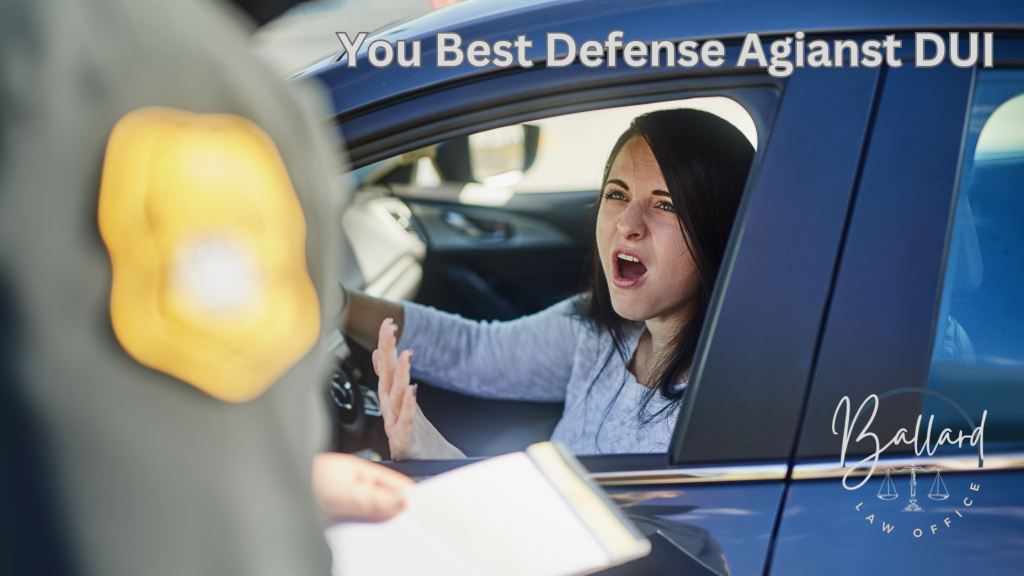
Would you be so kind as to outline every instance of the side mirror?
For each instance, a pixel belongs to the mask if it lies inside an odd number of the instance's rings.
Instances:
[[[532,125],[513,125],[499,128],[453,139],[437,145],[435,160],[442,179],[449,182],[483,182],[496,177],[516,180],[534,164],[537,155],[540,132],[540,127]]]

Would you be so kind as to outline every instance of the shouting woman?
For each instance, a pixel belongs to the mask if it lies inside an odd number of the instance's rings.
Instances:
[[[739,130],[718,116],[695,109],[655,111],[635,118],[613,147],[605,168],[599,200],[590,289],[538,313],[509,322],[476,322],[413,303],[395,304],[351,292],[344,330],[359,343],[378,342],[373,357],[389,445],[394,459],[458,458],[464,454],[444,439],[419,410],[410,376],[465,394],[498,399],[564,402],[564,412],[552,436],[578,454],[667,452],[699,338],[755,150]]]

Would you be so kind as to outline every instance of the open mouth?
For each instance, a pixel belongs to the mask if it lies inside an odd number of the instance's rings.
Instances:
[[[647,272],[647,268],[637,256],[621,252],[615,255],[615,284],[625,287],[636,284]]]

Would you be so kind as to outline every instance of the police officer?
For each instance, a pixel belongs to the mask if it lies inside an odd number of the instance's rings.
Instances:
[[[279,575],[328,574],[330,558],[322,534],[323,522],[310,491],[311,463],[328,438],[319,388],[331,364],[323,345],[340,309],[336,280],[340,259],[339,209],[345,198],[331,184],[339,148],[321,122],[325,110],[311,89],[283,84],[251,56],[246,40],[256,18],[269,19],[291,2],[253,1],[242,10],[218,0],[10,0],[0,3],[0,572],[6,575]],[[400,487],[408,480],[340,455],[318,459],[319,497],[333,514],[382,518],[401,508]]]

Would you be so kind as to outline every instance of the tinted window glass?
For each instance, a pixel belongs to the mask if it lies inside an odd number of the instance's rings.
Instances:
[[[971,118],[939,312],[928,389],[952,398],[976,424],[986,409],[985,442],[1024,442],[1024,70],[988,70],[980,72]],[[946,427],[968,430],[964,415],[939,397],[929,396],[924,414],[936,414],[935,431]]]

